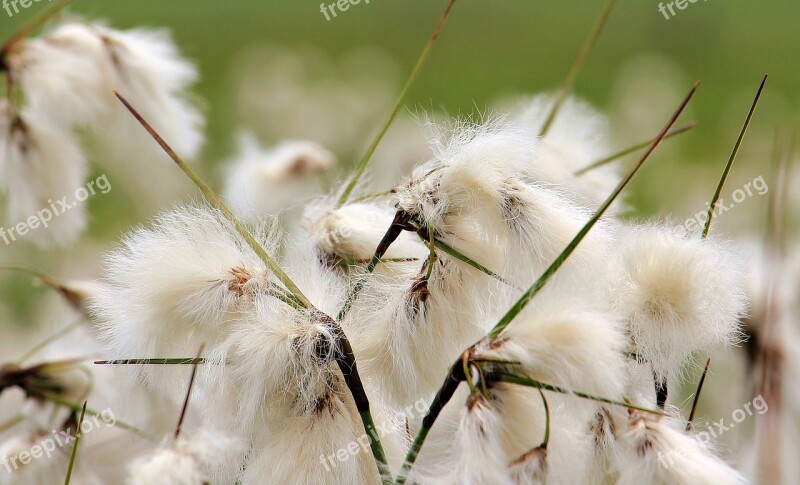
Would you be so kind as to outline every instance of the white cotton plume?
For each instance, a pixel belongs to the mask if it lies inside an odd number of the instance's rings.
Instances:
[[[332,393],[314,409],[309,412],[293,413],[280,420],[270,422],[266,431],[254,443],[251,457],[241,478],[242,485],[259,485],[263,483],[293,483],[337,485],[347,483],[359,484],[376,483],[380,482],[374,459],[369,448],[369,440],[345,387]],[[382,439],[392,438],[383,434]]]
[[[348,204],[338,208],[332,207],[329,201],[321,201],[310,205],[306,208],[303,219],[303,225],[307,235],[311,240],[320,257],[326,260],[334,260],[338,258],[360,261],[367,261],[372,258],[380,242],[394,219],[395,211],[385,206],[371,203],[358,203]],[[415,235],[403,232],[384,254],[384,259],[412,259],[417,260],[404,263],[394,261],[378,265],[377,270],[390,272],[400,264],[400,268],[419,267],[423,259],[428,255],[428,251]]]
[[[98,123],[110,114],[111,88],[106,67],[106,55],[103,43],[91,26],[81,23],[71,22],[60,25],[53,30],[38,38],[26,39],[14,44],[7,58],[9,70],[18,82],[24,93],[28,109],[38,116],[55,121],[62,125]]]
[[[746,289],[747,281],[739,260],[730,248],[712,238],[704,239],[659,226],[649,225],[629,228],[622,233],[619,251],[611,263],[619,273],[609,288],[611,298],[617,311],[626,322],[634,350],[640,360],[650,362],[658,377],[664,377],[680,368],[686,359],[695,351],[710,351],[717,347],[737,343],[740,337],[740,319],[744,316],[747,306]]]
[[[202,344],[210,347],[226,339],[232,324],[253,308],[255,301],[270,293],[269,270],[221,212],[206,206],[176,208],[159,215],[148,228],[140,228],[127,236],[122,247],[108,254],[104,260],[108,287],[93,305],[93,313],[99,322],[102,337],[112,355],[119,359],[185,357],[194,356]],[[151,384],[161,383],[167,392],[174,392],[174,380],[179,374],[172,370],[145,366],[139,370]],[[269,253],[275,253],[277,243],[270,230],[264,227],[254,232],[258,241]],[[279,303],[277,299],[270,299],[273,305]]]
[[[508,425],[495,407],[491,400],[479,395],[469,397],[461,412],[461,420],[458,432],[455,438],[455,444],[459,449],[459,457],[457,465],[445,482],[454,484],[495,485],[512,485],[508,460],[502,440],[504,428]]]
[[[315,187],[313,176],[331,169],[336,163],[335,155],[319,144],[311,141],[285,141],[271,148],[263,148],[252,133],[245,132],[239,135],[238,153],[227,163],[225,193],[232,209],[242,217],[248,220],[256,220],[267,215],[275,215],[305,197],[312,195]]]
[[[540,141],[539,154],[535,163],[531,168],[531,174],[536,181],[555,185],[571,193],[582,205],[595,209],[611,194],[621,178],[617,165],[613,163],[576,175],[578,171],[607,156],[614,152],[610,139],[609,126],[605,117],[584,101],[571,97],[566,100],[546,135]],[[535,135],[539,134],[556,98],[550,95],[539,95],[528,101],[519,103],[512,118],[513,122]],[[619,203],[609,209],[611,213],[618,212]]]
[[[397,207],[409,213],[421,225],[430,224],[439,238],[491,269],[524,286],[529,285],[562,251],[590,218],[590,211],[574,202],[566,191],[556,185],[536,181],[531,175],[531,167],[536,164],[538,153],[536,136],[499,120],[477,128],[459,127],[445,144],[437,148],[435,160],[417,168],[409,178],[396,189]],[[592,274],[603,260],[610,247],[610,235],[601,222],[584,240],[561,273],[570,273],[572,268]]]
[[[167,30],[137,29],[122,31],[95,24],[93,29],[104,45],[109,84],[126,98],[183,159],[190,160],[197,157],[204,141],[203,129],[206,122],[199,110],[188,98],[188,90],[198,79],[197,69],[193,63],[182,57]],[[140,126],[123,105],[111,97],[113,122],[101,128],[100,132],[108,138],[108,142],[116,151],[141,153],[143,148],[152,149],[144,153],[163,155],[160,148]]]
[[[378,278],[370,281],[354,307],[353,318],[360,326],[354,342],[368,374],[382,376],[377,383],[386,395],[386,399],[394,405],[405,406],[421,398],[426,398],[440,387],[451,365],[468,346],[486,334],[490,320],[487,312],[496,304],[508,302],[507,295],[498,289],[500,283],[488,276],[448,256],[440,256],[435,263],[426,286],[421,278],[424,274],[417,271],[397,281]]]
[[[205,485],[211,483],[210,478],[215,467],[227,460],[234,451],[241,447],[237,441],[223,435],[201,432],[194,436],[178,438],[165,443],[151,454],[133,461],[128,467],[127,485]]]
[[[525,168],[535,163],[538,144],[535,138],[498,120],[479,126],[460,125],[456,127],[447,140],[435,143],[433,160],[416,168],[411,175],[395,190],[398,207],[436,227],[444,225],[444,218],[456,210],[474,205],[497,213],[504,200],[501,188],[510,177],[525,175]]]
[[[40,246],[71,243],[86,228],[85,202],[76,199],[76,191],[83,187],[87,169],[85,156],[74,134],[51,125],[48,121],[25,112],[20,116],[14,115],[7,103],[0,104],[0,144],[3,148],[0,158],[0,168],[4,169],[3,178],[4,188],[8,195],[7,204],[6,230],[2,236],[7,245],[18,239],[30,238]]]
[[[661,418],[634,413],[621,437],[624,447],[624,455],[618,485],[630,485],[646,483],[656,485],[680,484],[705,485],[742,485],[748,483],[742,475],[714,454],[698,436],[689,435],[681,429],[684,423],[665,417]]]
[[[543,298],[531,304],[531,308],[510,325],[497,342],[479,350],[481,355],[520,363],[525,375],[535,380],[560,387],[614,400],[620,399],[625,385],[625,355],[626,341],[621,323],[613,315],[581,308],[577,304],[568,300],[547,301]]]

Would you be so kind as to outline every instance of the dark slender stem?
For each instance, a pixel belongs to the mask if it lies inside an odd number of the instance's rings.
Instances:
[[[185,397],[180,415],[176,427],[174,434],[175,441],[179,438],[184,420],[187,412],[190,399],[195,380],[199,362],[195,362],[192,369]],[[202,344],[198,351],[196,361],[199,361],[205,346]]]
[[[460,358],[451,368],[442,386],[434,398],[425,417],[423,419],[421,427],[406,457],[403,465],[395,483],[397,485],[401,485],[405,483],[428,434],[441,412],[454,395],[459,386],[466,378]]]
[[[337,323],[325,314],[323,318],[330,327],[336,338],[336,359],[346,383],[354,400],[355,405],[364,425],[369,440],[372,453],[375,458],[382,483],[389,485],[393,483],[393,479],[384,450],[381,443],[379,435],[370,411],[370,403],[365,389],[361,380],[352,346]]]
[[[349,341],[338,322],[316,309],[299,288],[260,244],[247,228],[205,181],[185,163],[182,159],[130,103],[115,90],[115,95],[184,173],[201,191],[208,201],[212,203],[233,225],[237,232],[290,293],[288,304],[299,310],[304,309],[310,312],[319,313],[336,334],[337,346],[341,347],[344,360],[340,362],[341,369],[349,389],[357,403],[361,403],[360,413],[362,421],[368,433],[375,428],[369,411],[368,400],[355,365],[355,361]],[[371,434],[372,448],[378,470],[385,482],[388,471],[385,455],[381,447],[379,437]]]
[[[403,211],[397,211],[392,223],[378,245],[374,254],[368,264],[366,270],[366,274],[359,277],[347,297],[337,316],[336,321],[341,322],[352,307],[367,281],[368,275],[372,273],[377,265],[393,243],[407,227],[411,217],[410,214]]]
[[[692,423],[695,418],[697,408],[699,401],[700,395],[702,391],[705,380],[710,366],[711,358],[708,358],[704,369],[698,384],[689,416],[686,429],[690,431],[692,427]]]

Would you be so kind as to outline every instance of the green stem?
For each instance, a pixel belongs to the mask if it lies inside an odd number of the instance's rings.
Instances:
[[[72,448],[71,455],[65,480],[65,485],[69,485],[71,478],[79,444],[82,437],[81,428],[84,418],[85,417],[87,401],[84,401],[74,437],[74,440]]]
[[[708,210],[707,217],[701,238],[707,238],[711,225],[714,213],[722,191],[734,161],[735,160],[754,114],[767,80],[768,75],[765,75],[758,90],[736,142],[728,160],[715,192]]]
[[[589,35],[584,42],[560,89],[556,99],[541,129],[539,136],[542,138],[546,135],[555,120],[558,113],[572,88],[574,82],[590,51],[595,44],[609,17],[616,0],[607,0],[605,5],[597,21]]]
[[[179,358],[149,359],[133,359],[111,360],[104,360],[94,361],[94,364],[99,365],[190,365],[209,364],[210,362],[203,358]]]
[[[588,172],[617,160],[635,152],[642,150],[652,144],[654,140],[648,140],[648,141],[635,145],[594,162],[579,170],[574,172],[574,176],[581,176]],[[691,130],[697,126],[697,122],[692,122],[671,131],[663,138],[666,140],[673,137]]]
[[[534,380],[527,377],[514,374],[502,373],[496,373],[492,375],[492,379],[496,381],[536,388],[568,395],[574,395],[583,399],[624,407],[630,409],[657,415],[663,415],[663,412],[633,405],[629,403],[595,396],[583,392],[573,391],[557,386]]]
[[[668,123],[637,164],[625,178],[557,259],[522,297],[506,314],[484,340],[496,338],[544,285],[547,281],[559,268],[583,238],[630,181],[642,165],[649,157],[675,123],[690,101],[700,84],[696,82]],[[462,368],[462,364],[459,359],[452,367],[444,384],[437,394],[435,399],[423,421],[422,426],[408,453],[396,483],[400,484],[404,483],[423,444],[427,435],[441,411],[455,392],[458,384],[465,379]],[[538,383],[542,389],[573,394],[589,399],[595,397],[580,393],[575,393],[552,386]],[[624,405],[629,408],[649,412],[653,411],[623,403],[597,398],[601,402]],[[521,379],[517,377],[518,383],[522,383]]]
[[[396,485],[401,485],[405,483],[412,468],[429,432],[443,409],[453,396],[461,383],[466,380],[466,375],[462,365],[461,358],[451,368],[446,378],[444,383],[434,398],[425,417],[424,417],[419,431],[407,454],[399,474],[395,482]]]
[[[385,135],[395,118],[404,99],[417,77],[429,54],[439,37],[443,27],[454,5],[456,0],[449,0],[448,4],[433,32],[404,85],[400,94],[393,106],[389,116],[363,156],[350,180],[341,194],[338,201],[337,207],[344,205],[349,199],[368,166],[370,161],[382,139]]]
[[[550,425],[551,421],[549,405],[545,395],[542,388],[538,388],[543,403],[546,417],[545,435],[541,446],[539,447],[546,449],[549,443],[550,435]]]

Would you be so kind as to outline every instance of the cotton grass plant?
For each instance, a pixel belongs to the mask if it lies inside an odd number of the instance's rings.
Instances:
[[[369,183],[369,165],[456,3],[450,0],[394,106],[351,175],[337,188],[306,203],[298,213],[281,214],[284,202],[305,194],[313,177],[334,167],[336,156],[314,141],[288,140],[268,149],[243,134],[239,153],[228,164],[224,199],[186,161],[199,153],[203,118],[187,96],[198,75],[162,31],[120,31],[81,19],[65,19],[36,38],[18,34],[1,51],[9,86],[0,113],[2,161],[11,219],[37,210],[42,199],[82,184],[88,167],[81,142],[88,132],[122,150],[135,149],[140,157],[161,149],[201,192],[204,200],[163,210],[148,224],[129,232],[103,259],[101,282],[60,282],[34,269],[32,273],[65,297],[89,322],[64,328],[35,348],[49,347],[76,330],[92,341],[91,384],[66,375],[87,359],[11,363],[0,368],[0,391],[15,388],[24,392],[26,406],[1,449],[20,454],[43,431],[42,416],[60,411],[63,427],[93,410],[79,404],[103,399],[98,389],[136,396],[119,426],[136,444],[104,454],[73,443],[69,459],[36,462],[29,483],[119,483],[142,484],[399,483],[537,484],[542,483],[746,483],[745,477],[691,431],[695,408],[686,416],[669,402],[670,392],[698,357],[741,342],[748,300],[743,262],[731,244],[712,231],[712,214],[764,87],[763,82],[719,183],[703,233],[687,234],[673,229],[668,221],[641,222],[620,217],[622,192],[664,140],[692,128],[675,126],[697,90],[696,83],[656,136],[646,144],[614,153],[604,116],[571,94],[573,82],[611,12],[614,1],[608,1],[559,92],[532,97],[505,114],[441,125],[431,144],[433,155],[387,191],[374,193]],[[79,212],[46,236],[63,244],[85,227],[85,214]],[[639,161],[623,172],[618,159],[641,149]],[[94,471],[94,461],[117,464],[116,471]],[[19,475],[10,472],[0,482],[12,484]],[[421,401],[426,411],[407,414]],[[667,467],[658,458],[673,457]]]

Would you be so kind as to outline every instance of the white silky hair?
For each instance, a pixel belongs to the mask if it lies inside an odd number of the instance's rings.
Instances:
[[[226,162],[224,194],[234,211],[246,220],[255,220],[266,215],[276,215],[283,210],[296,204],[304,198],[315,194],[319,189],[319,182],[314,177],[333,168],[337,160],[334,154],[318,143],[308,140],[285,140],[272,147],[263,147],[251,132],[241,132],[238,139],[237,153]]]
[[[462,406],[459,428],[454,441],[460,453],[455,468],[444,481],[445,483],[479,485],[513,485],[508,467],[508,459],[503,446],[502,436],[507,425],[503,420],[502,416],[495,407],[491,399],[479,395],[469,397],[466,404]]]
[[[439,143],[433,160],[416,168],[410,177],[395,189],[398,207],[411,214],[422,224],[429,224],[442,240],[491,269],[523,286],[529,285],[561,252],[589,219],[591,214],[589,209],[570,199],[569,188],[537,179],[532,174],[538,162],[539,151],[536,136],[497,117],[480,126],[458,125],[446,140]],[[599,270],[613,242],[612,234],[601,221],[584,240],[560,273],[593,274]]]
[[[39,37],[22,40],[15,45],[9,54],[7,62],[24,93],[27,107],[35,114],[63,126],[94,124],[99,123],[110,114],[110,86],[103,43],[90,25],[77,22],[69,22],[60,25]]]
[[[250,459],[241,478],[242,485],[256,485],[267,482],[274,483],[328,484],[355,483],[374,483],[379,481],[377,469],[369,449],[369,441],[346,389],[339,389],[323,406],[310,412],[286,415],[284,419],[260,423],[267,428],[268,432],[260,434],[254,443]]]
[[[574,97],[568,97],[550,127],[547,133],[540,141],[540,146],[536,164],[531,167],[531,174],[534,180],[558,186],[569,192],[572,199],[591,209],[596,208],[611,194],[621,178],[617,164],[611,163],[576,176],[576,172],[612,154],[613,150],[608,122],[604,116],[586,102]],[[512,110],[511,122],[536,135],[540,132],[555,101],[555,95],[543,94],[520,102]],[[617,204],[610,208],[610,213],[619,213],[623,206]]]
[[[631,417],[626,429],[620,438],[623,443],[624,455],[618,485],[629,485],[647,483],[658,485],[679,484],[716,485],[743,484],[749,483],[742,475],[720,458],[714,455],[707,445],[698,437],[688,434],[680,428],[684,426],[683,422],[666,417],[653,417],[634,413]]]
[[[322,199],[309,204],[304,211],[302,225],[306,233],[322,256],[367,261],[373,256],[384,235],[392,223],[395,211],[383,204],[364,202],[347,204],[336,209],[331,199]],[[428,251],[415,235],[403,232],[389,248],[383,259],[415,259],[419,261],[405,263],[391,262],[379,265],[375,270],[393,273],[394,268],[400,267],[399,273],[414,266],[418,267],[423,258],[428,255]]]
[[[575,301],[539,298],[531,307],[510,324],[498,343],[480,351],[479,355],[520,363],[525,374],[535,380],[560,387],[614,400],[621,399],[626,383],[624,375],[626,341],[621,322],[612,314],[579,307]]]
[[[9,57],[9,67],[19,80],[30,110],[65,127],[90,124],[118,150],[142,153],[142,147],[150,147],[146,155],[160,154],[160,149],[114,97],[111,90],[118,89],[172,146],[188,160],[196,157],[203,142],[204,117],[188,99],[187,91],[198,79],[196,67],[180,55],[167,30],[136,29],[127,31],[115,30],[102,24],[79,20],[62,23],[40,37],[24,40],[14,46]]]
[[[24,225],[26,234],[17,229],[15,238],[30,238],[40,246],[62,245],[74,241],[87,225],[84,202],[76,199],[75,192],[83,186],[88,169],[85,155],[75,135],[28,111],[15,116],[6,102],[0,105],[0,145],[3,149],[0,153],[0,167],[3,171],[2,189],[7,193],[7,227]]]
[[[361,329],[354,339],[368,373],[382,376],[378,383],[386,394],[387,400],[395,405],[404,406],[427,397],[441,385],[450,366],[468,346],[484,335],[489,330],[490,310],[497,300],[508,302],[508,297],[504,296],[499,282],[460,261],[442,254],[434,264],[427,288],[430,295],[425,300],[414,288],[413,280],[419,275],[419,270],[399,282],[377,277],[369,282],[353,311],[353,319],[360,322]]]
[[[618,254],[611,262],[617,272],[609,287],[609,297],[621,317],[626,321],[633,348],[639,358],[650,363],[659,378],[679,372],[682,364],[696,351],[708,352],[722,346],[738,343],[741,337],[740,320],[747,311],[746,280],[740,259],[730,246],[714,237],[704,239],[661,225],[650,224],[624,227]]]
[[[170,438],[151,454],[143,456],[131,462],[128,468],[127,485],[204,485],[210,482],[214,469],[227,460],[242,445],[238,441],[226,436],[202,431],[191,436],[181,436],[176,439]]]
[[[192,62],[181,56],[167,29],[145,29],[141,28],[125,31],[113,29],[100,24],[93,24],[94,28],[103,41],[106,51],[110,84],[124,96],[152,125],[155,130],[183,157],[190,160],[196,158],[204,142],[203,130],[205,123],[204,117],[188,96],[188,90],[198,79],[197,69]],[[119,150],[141,151],[148,146],[147,156],[162,155],[161,149],[137,123],[124,106],[116,100],[112,99],[114,121],[101,133],[110,138],[109,143]]]
[[[202,206],[180,206],[159,215],[149,227],[137,229],[127,236],[120,248],[108,254],[104,260],[107,286],[91,309],[110,352],[122,359],[137,358],[193,357],[201,345],[210,347],[225,340],[233,324],[253,309],[256,301],[266,296],[272,285],[266,266],[219,210]],[[137,369],[141,379],[168,395],[175,393],[174,383],[180,370],[143,366]],[[266,251],[274,253],[278,243],[273,230],[267,224],[253,232]]]

